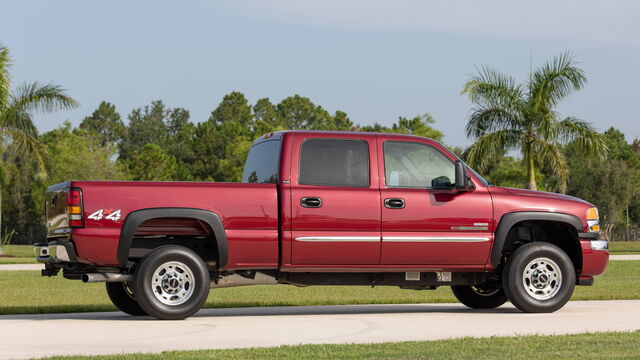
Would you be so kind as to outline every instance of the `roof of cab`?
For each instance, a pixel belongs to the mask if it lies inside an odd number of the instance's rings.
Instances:
[[[432,139],[418,136],[414,135],[393,133],[373,132],[351,131],[335,131],[313,130],[285,130],[281,131],[277,131],[266,134],[260,137],[254,141],[253,145],[260,143],[264,141],[275,140],[281,140],[284,134],[290,133],[303,134],[323,134],[339,136],[346,133],[360,135],[364,137],[379,136],[389,136],[406,138],[411,139],[428,139],[432,141],[437,142],[437,141]]]

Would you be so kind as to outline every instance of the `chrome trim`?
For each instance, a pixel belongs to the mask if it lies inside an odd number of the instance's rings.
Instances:
[[[397,236],[393,236],[391,237],[383,237],[383,242],[446,242],[458,242],[462,243],[473,242],[486,242],[491,239],[484,237],[419,237]]]
[[[590,246],[592,250],[608,250],[608,241],[604,240],[591,240],[590,242]]]
[[[484,237],[422,237],[400,236],[392,236],[390,237],[383,237],[381,241],[392,242],[457,242],[461,243],[476,242],[486,242],[491,239]],[[356,236],[312,236],[310,237],[299,237],[295,238],[296,241],[307,242],[380,242],[380,237]]]
[[[42,263],[65,262],[70,262],[71,260],[66,248],[62,245],[53,244],[51,245],[38,245],[40,244],[34,246],[34,251],[37,261]]]
[[[56,245],[52,246],[49,246],[49,251],[50,255],[54,258],[62,261],[69,262],[70,258],[65,247],[61,245]]]
[[[469,230],[484,231],[488,230],[488,227],[486,226],[453,226],[452,225],[451,230]]]
[[[347,236],[329,236],[325,237],[317,236],[311,237],[299,237],[295,238],[296,241],[307,242],[380,242],[380,237],[355,236],[351,237]]]

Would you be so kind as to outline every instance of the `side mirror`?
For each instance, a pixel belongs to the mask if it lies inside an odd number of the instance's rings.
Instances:
[[[466,190],[468,189],[467,182],[467,175],[465,167],[461,160],[456,160],[455,163],[455,189],[458,190]]]

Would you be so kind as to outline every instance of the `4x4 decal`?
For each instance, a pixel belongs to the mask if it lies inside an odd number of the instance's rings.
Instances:
[[[100,220],[104,218],[109,220],[116,221],[120,219],[121,217],[121,210],[119,209],[114,211],[113,209],[99,209],[87,217],[89,219],[96,220]]]

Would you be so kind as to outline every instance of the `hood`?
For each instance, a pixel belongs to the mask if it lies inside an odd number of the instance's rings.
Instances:
[[[514,188],[500,187],[496,187],[510,194],[521,196],[527,196],[531,197],[552,199],[559,200],[579,202],[586,205],[593,206],[588,202],[576,197],[564,194],[532,190]]]

